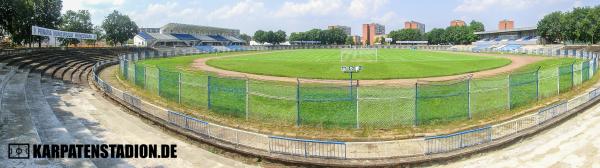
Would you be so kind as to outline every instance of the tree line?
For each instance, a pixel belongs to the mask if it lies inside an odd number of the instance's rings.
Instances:
[[[323,30],[319,29],[312,29],[308,31],[304,32],[295,32],[290,34],[290,36],[289,40],[292,41],[318,41],[322,44],[346,44],[348,40],[348,36],[347,35],[342,29],[334,28],[332,29]]]
[[[253,38],[256,42],[264,43],[265,42],[272,44],[278,44],[284,42],[285,42],[287,36],[285,31],[279,30],[275,32],[273,31],[267,31],[259,30],[255,32]],[[242,36],[241,38],[248,38],[243,36]]]
[[[544,16],[538,23],[537,26],[538,35],[544,39],[546,43],[587,43],[596,44],[600,39],[600,6],[593,7],[578,7],[573,9],[572,11],[566,12],[557,11]]]
[[[91,15],[89,11],[85,10],[74,11],[70,10],[61,15],[62,4],[62,0],[3,0],[0,4],[0,37],[9,36],[13,44],[17,45],[36,44],[41,48],[41,43],[48,37],[32,36],[31,27],[35,26],[66,31],[97,34],[98,40],[105,40],[109,45],[125,44],[129,39],[133,38],[138,31],[137,25],[126,15],[122,14],[115,10],[105,18],[101,25],[94,26],[91,22]],[[76,45],[82,42],[77,39],[59,39],[62,45]],[[89,44],[95,43],[95,41],[85,41]]]
[[[403,29],[392,31],[388,34],[388,38],[392,38],[394,44],[397,41],[419,41],[426,40],[430,44],[436,45],[439,44],[469,44],[477,40],[479,38],[473,33],[476,32],[486,31],[483,23],[472,20],[468,25],[462,26],[450,26],[444,29],[440,28],[435,28],[428,32],[422,34],[419,30],[413,29]],[[383,45],[385,39],[382,38],[375,40]]]

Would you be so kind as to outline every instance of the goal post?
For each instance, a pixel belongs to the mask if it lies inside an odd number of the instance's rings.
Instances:
[[[341,49],[340,50],[340,62],[370,62],[368,61],[374,62],[378,62],[378,49],[376,48],[343,48]]]

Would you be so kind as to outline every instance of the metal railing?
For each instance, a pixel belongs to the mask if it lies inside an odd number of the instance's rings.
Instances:
[[[346,142],[326,141],[299,139],[290,138],[274,136],[269,136],[269,151],[272,153],[295,155],[307,157],[337,158],[338,159],[346,159]]]
[[[176,126],[189,130],[197,134],[234,144],[237,148],[242,146],[264,151],[275,154],[294,155],[305,157],[312,157],[334,159],[366,159],[428,155],[453,151],[476,146],[494,141],[540,125],[544,122],[562,115],[570,113],[573,108],[592,100],[596,100],[600,95],[600,88],[594,89],[572,99],[548,106],[535,113],[516,118],[502,123],[471,130],[446,135],[400,140],[369,142],[344,142],[298,139],[265,135],[219,125],[211,123],[157,106],[116,88],[105,82],[98,76],[98,72],[108,65],[118,63],[120,60],[98,62],[93,68],[93,79],[102,91],[124,102]],[[129,58],[136,58],[137,56],[130,55]],[[119,58],[124,59],[126,55]]]

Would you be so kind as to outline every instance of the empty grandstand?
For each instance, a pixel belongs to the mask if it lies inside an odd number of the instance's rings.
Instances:
[[[519,28],[499,30],[491,31],[479,32],[475,32],[476,35],[478,35],[480,40],[473,42],[473,51],[492,50],[508,52],[506,51],[515,51],[526,45],[536,45],[541,43],[541,39],[537,34],[537,27],[529,27],[527,28]]]
[[[137,46],[157,48],[187,48],[196,49],[200,52],[229,51],[234,50],[239,50],[244,49],[239,45],[245,45],[246,41],[239,39],[239,30],[204,26],[193,25],[174,23],[170,23],[160,28],[160,33],[151,33],[143,31],[139,32],[134,38],[134,44]]]

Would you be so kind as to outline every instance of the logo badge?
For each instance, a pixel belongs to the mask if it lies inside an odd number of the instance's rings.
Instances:
[[[29,144],[15,143],[10,143],[12,144],[8,144],[8,158],[11,159],[29,159],[30,157],[30,146]]]

